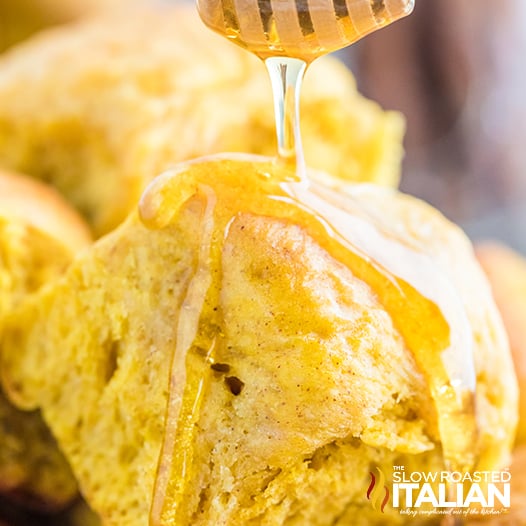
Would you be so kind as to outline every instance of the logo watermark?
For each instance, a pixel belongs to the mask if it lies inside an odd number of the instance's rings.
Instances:
[[[370,472],[371,480],[366,495],[368,500],[370,500],[374,510],[379,510],[384,514],[384,509],[389,500],[390,492],[388,488],[385,484],[385,475],[377,466],[377,476],[372,472]]]
[[[455,471],[409,471],[402,465],[394,465],[389,482],[383,471],[377,467],[370,474],[371,479],[365,495],[374,509],[383,513],[387,504],[404,515],[443,515],[447,514],[460,515],[495,515],[507,512],[511,505],[511,474],[508,470],[463,472]]]

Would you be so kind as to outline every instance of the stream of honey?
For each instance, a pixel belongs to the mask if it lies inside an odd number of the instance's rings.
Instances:
[[[172,364],[165,436],[159,464],[150,521],[151,525],[179,525],[177,511],[183,508],[194,472],[192,453],[204,394],[212,375],[210,367],[225,332],[220,307],[222,247],[233,219],[242,214],[270,217],[300,226],[337,261],[349,268],[356,277],[368,284],[380,300],[424,376],[436,406],[444,458],[448,469],[463,471],[471,468],[476,460],[477,428],[474,409],[475,374],[472,353],[472,334],[463,305],[451,283],[431,259],[402,242],[394,232],[375,228],[368,211],[349,196],[344,196],[315,182],[306,185],[287,169],[271,161],[251,156],[217,156],[182,166],[177,173],[156,179],[143,196],[140,207],[141,220],[149,229],[161,229],[170,223],[184,204],[191,198],[200,203],[200,249],[193,274],[179,315],[177,345]]]
[[[251,52],[265,61],[272,85],[274,100],[279,161],[300,175],[305,177],[305,165],[301,142],[299,122],[299,99],[302,80],[308,65],[318,57],[350,45],[364,36],[409,14],[413,8],[414,0],[197,0],[198,10],[204,23],[216,32]]]

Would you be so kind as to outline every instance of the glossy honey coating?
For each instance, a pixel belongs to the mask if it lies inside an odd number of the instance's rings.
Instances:
[[[215,157],[184,165],[154,181],[143,196],[140,211],[75,262],[64,279],[23,304],[7,323],[5,345],[19,349],[4,361],[4,382],[12,399],[28,409],[39,405],[70,460],[88,501],[109,526],[245,524],[310,525],[400,524],[405,518],[388,507],[384,515],[375,512],[365,498],[371,464],[389,471],[397,462],[421,470],[443,468],[444,427],[440,423],[444,412],[462,432],[470,411],[455,414],[437,399],[434,382],[448,376],[459,394],[470,392],[472,377],[459,375],[454,363],[474,366],[476,432],[470,451],[458,440],[457,464],[469,465],[475,452],[480,470],[499,468],[507,462],[517,418],[516,382],[505,336],[487,285],[464,235],[435,211],[413,198],[371,187],[350,187],[337,193],[318,181],[306,189],[266,159]],[[416,348],[425,333],[431,338],[427,363]],[[354,234],[346,233],[335,216],[342,213]],[[464,346],[463,331],[472,339],[472,350]],[[455,360],[442,351],[453,344]],[[456,291],[443,297],[438,288]],[[394,281],[382,292],[386,278]]]
[[[413,10],[414,0],[310,0],[210,0],[198,0],[198,7],[201,18],[211,29],[223,35],[262,58],[274,56],[285,56],[302,59],[309,62],[317,57],[350,45],[366,35],[391,23],[409,14]]]

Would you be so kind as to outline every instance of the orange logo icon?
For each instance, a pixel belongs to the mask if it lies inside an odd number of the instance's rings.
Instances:
[[[389,490],[385,484],[385,474],[376,466],[376,470],[378,473],[378,480],[373,472],[370,471],[371,481],[366,494],[368,500],[370,500],[374,510],[378,511],[378,507],[380,504],[380,511],[384,514],[384,509],[389,499],[390,494]]]

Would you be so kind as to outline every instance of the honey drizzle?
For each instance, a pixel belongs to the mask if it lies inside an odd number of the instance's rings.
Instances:
[[[154,489],[152,504],[150,512],[150,525],[161,525],[164,511],[165,495],[172,495],[174,498],[169,509],[175,511],[182,501],[192,462],[192,450],[191,445],[194,441],[206,381],[208,377],[205,370],[213,360],[213,355],[217,341],[217,334],[210,339],[204,338],[201,329],[201,318],[206,310],[206,303],[212,287],[213,246],[215,194],[209,186],[201,185],[198,189],[199,199],[205,202],[200,227],[200,244],[196,270],[188,286],[186,295],[180,307],[177,328],[177,336],[176,347],[171,361],[169,395],[166,413],[165,430]],[[174,518],[170,524],[176,524]],[[190,361],[196,355],[197,359]]]
[[[278,160],[301,178],[306,177],[306,171],[299,124],[299,99],[302,81],[307,65],[303,60],[281,57],[271,57],[265,60],[271,82],[274,99],[275,117],[278,148]]]
[[[224,240],[229,224],[239,213],[270,217],[302,226],[309,235],[336,260],[348,267],[358,279],[368,283],[386,309],[428,383],[436,405],[443,451],[449,470],[470,469],[475,461],[477,436],[477,428],[474,410],[474,367],[470,353],[471,335],[460,300],[444,280],[438,289],[431,286],[438,274],[430,261],[404,246],[393,252],[396,242],[378,230],[364,229],[367,223],[359,220],[362,213],[350,205],[344,210],[338,208],[339,197],[315,184],[308,188],[294,180],[289,172],[253,156],[231,156],[228,161],[220,155],[203,161],[187,163],[177,175],[158,178],[144,195],[140,208],[141,219],[148,228],[159,229],[170,223],[186,199],[199,194],[201,188],[210,188],[215,198],[207,199],[221,204],[204,216],[208,226],[202,230],[205,239]],[[176,524],[176,508],[183,500],[186,483],[191,476],[191,458],[177,448],[191,449],[203,391],[203,381],[210,373],[206,365],[212,351],[201,357],[201,367],[192,368],[193,383],[184,385],[190,348],[196,343],[189,340],[206,333],[208,329],[200,323],[206,318],[193,306],[189,334],[180,333],[183,343],[178,342],[171,372],[171,391],[167,414],[167,429],[160,458],[150,525]],[[219,302],[220,278],[212,279],[200,264],[186,296],[203,307],[207,288]],[[202,245],[199,258],[200,263],[213,254]],[[410,264],[406,267],[397,260],[402,250]],[[218,240],[213,256],[220,261],[221,247]],[[411,271],[420,267],[421,273],[417,284]],[[216,320],[218,331],[222,332],[220,320]],[[200,294],[191,293],[194,286]],[[198,370],[206,372],[199,378]],[[209,232],[212,222],[214,233]]]
[[[477,437],[477,426],[474,410],[474,395],[476,381],[473,358],[473,340],[469,321],[463,305],[450,281],[426,255],[413,251],[388,237],[365,219],[358,218],[355,207],[349,206],[345,209],[332,206],[329,202],[340,201],[339,196],[316,184],[309,186],[288,185],[297,200],[297,206],[307,206],[320,222],[327,222],[330,237],[350,251],[342,260],[333,246],[327,250],[340,261],[351,262],[349,266],[357,277],[371,286],[390,315],[394,325],[406,342],[426,380],[437,409],[439,430],[447,469],[454,471],[463,471],[471,469],[475,462],[475,444]],[[371,267],[364,272],[362,266],[352,262],[353,252],[359,254]],[[430,324],[422,332],[422,320]],[[402,313],[399,307],[401,300],[406,306]],[[412,262],[407,264],[408,254]],[[442,335],[440,341],[436,341],[438,335]]]

